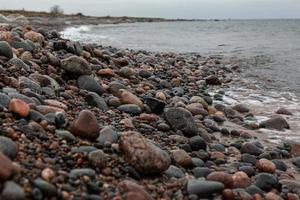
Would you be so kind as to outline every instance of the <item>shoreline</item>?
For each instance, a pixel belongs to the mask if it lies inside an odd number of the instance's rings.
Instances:
[[[293,142],[287,146],[271,143],[264,133],[259,133],[261,128],[285,130],[289,126],[285,120],[289,111],[284,109],[271,120],[255,123],[248,119],[256,118],[253,113],[246,105],[226,105],[224,88],[230,87],[237,69],[232,64],[229,69],[225,60],[197,55],[184,55],[173,53],[160,53],[95,46],[80,43],[61,38],[57,31],[41,29],[34,23],[36,29],[32,29],[28,26],[20,28],[0,26],[0,41],[1,88],[0,99],[1,133],[0,144],[7,148],[0,148],[0,175],[1,195],[16,195],[17,199],[29,199],[38,194],[43,200],[47,197],[66,199],[74,198],[113,199],[197,199],[197,196],[210,198],[238,199],[243,197],[296,199],[300,192],[299,181],[300,177],[296,167],[300,167],[300,143]]]

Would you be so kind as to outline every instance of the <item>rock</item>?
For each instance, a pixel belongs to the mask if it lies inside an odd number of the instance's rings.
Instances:
[[[28,39],[35,43],[39,43],[42,47],[44,45],[45,41],[43,35],[39,33],[32,31],[30,31],[24,34],[24,39]]]
[[[78,168],[80,169],[75,169],[71,170],[70,174],[68,175],[71,177],[77,179],[83,176],[87,176],[93,178],[95,178],[97,174],[96,171],[90,168]]]
[[[104,93],[104,89],[100,83],[98,82],[90,76],[86,75],[81,75],[77,80],[78,87],[80,88],[88,91],[97,93],[98,95],[102,95]]]
[[[247,153],[253,155],[258,156],[262,153],[264,152],[258,147],[254,144],[250,142],[245,142],[247,143],[243,143],[240,151],[242,152],[240,153]]]
[[[1,152],[0,153],[0,182],[4,181],[11,177],[14,174],[15,168],[13,164],[10,159]]]
[[[275,116],[277,117],[272,117],[272,118],[265,121],[261,122],[259,126],[260,128],[273,129],[279,130],[288,129],[290,128],[288,123],[284,118],[280,116]]]
[[[34,185],[42,191],[43,195],[47,196],[48,197],[53,197],[55,196],[57,192],[56,187],[52,184],[40,178],[38,178],[34,180]]]
[[[123,104],[125,105],[121,105],[117,107],[118,110],[128,113],[135,115],[137,115],[141,113],[142,113],[142,111],[140,107],[138,105],[134,104]]]
[[[202,104],[203,108],[207,110],[208,108],[208,103],[201,97],[197,96],[193,96],[190,100],[191,103],[198,103]]]
[[[293,113],[287,109],[285,108],[279,108],[276,112],[276,114],[289,115],[293,115]]]
[[[132,132],[125,132],[121,135],[120,142],[120,149],[123,151],[125,159],[140,172],[144,174],[155,173],[160,173],[168,169],[171,163],[171,159],[167,152],[161,149],[153,143],[144,138],[140,133],[131,131]]]
[[[17,58],[13,58],[9,60],[9,64],[13,65],[17,67],[25,70],[28,71],[30,70],[30,67],[21,60],[22,59]]]
[[[192,159],[185,151],[181,149],[177,149],[172,152],[172,156],[176,163],[181,166],[184,167],[188,167],[192,166]]]
[[[14,98],[10,100],[9,106],[9,110],[17,114],[21,117],[27,117],[29,114],[30,108],[28,104],[22,100],[20,99],[16,99]]]
[[[257,160],[256,161],[256,157],[247,153],[243,153],[245,154],[242,154],[241,159],[241,161],[247,163],[252,163],[250,164],[255,165]]]
[[[300,156],[299,156],[295,158],[294,158],[292,162],[297,168],[300,168]]]
[[[168,166],[170,167],[163,173],[165,174],[169,177],[181,178],[185,176],[184,172],[179,168],[173,165]]]
[[[190,104],[187,106],[186,107],[187,110],[191,112],[193,116],[198,115],[207,116],[208,114],[208,112],[203,108],[202,104],[198,103],[194,103]]]
[[[96,73],[100,76],[105,77],[112,77],[116,76],[116,75],[114,71],[115,70],[109,69],[101,69]]]
[[[296,156],[300,156],[300,143],[295,141],[290,141],[288,145],[290,147],[290,151],[292,154],[292,155]]]
[[[136,71],[135,73],[134,69],[127,67],[122,67],[119,71],[119,75],[126,78],[130,79],[131,77],[136,75]]]
[[[300,185],[299,180],[287,179],[283,179],[279,181],[282,186],[282,187],[284,190],[292,192],[299,196],[300,194]],[[296,199],[297,200],[300,198]]]
[[[180,130],[187,136],[194,136],[198,134],[198,128],[194,119],[191,113],[188,111],[182,108],[174,108],[176,107],[168,109],[165,113],[165,118],[174,130]]]
[[[28,104],[32,103],[33,104],[37,103],[31,98],[21,94],[17,93],[13,93],[15,92],[11,93],[8,93],[8,96],[11,98],[21,99],[22,100]]]
[[[135,95],[130,92],[123,89],[121,89],[119,90],[120,94],[120,99],[123,104],[134,104],[140,107],[141,110],[145,109],[144,108],[143,102]]]
[[[42,90],[41,86],[37,83],[26,77],[21,76],[20,78],[19,76],[19,83],[22,88],[28,88],[32,91],[37,93],[41,93],[42,91]]]
[[[280,185],[278,185],[278,181],[275,175],[274,175],[267,173],[261,173],[257,175],[254,184],[255,185],[261,189],[265,191],[268,191],[272,189],[272,188],[276,188]]]
[[[66,112],[62,109],[57,107],[44,105],[39,105],[35,107],[36,110],[42,114],[46,115],[46,114],[59,112],[60,113],[64,113]]]
[[[0,56],[3,56],[9,59],[13,58],[13,54],[12,49],[8,42],[4,41],[0,41]]]
[[[263,159],[258,160],[256,164],[257,169],[262,172],[274,173],[276,171],[276,167],[274,163],[266,159],[262,158]]]
[[[121,89],[125,89],[127,88],[123,85],[124,84],[118,81],[113,81],[109,83],[109,86],[108,91],[114,95],[114,96],[119,97],[121,92],[120,91]]]
[[[211,172],[212,174],[212,170],[206,167],[197,167],[192,170],[193,174],[196,178],[200,178],[202,177],[206,178]]]
[[[251,183],[251,180],[245,172],[240,171],[233,174],[232,179],[233,177],[234,187],[237,188],[244,188],[248,187]]]
[[[22,39],[20,40],[19,41],[15,40],[11,42],[11,46],[16,49],[22,48],[23,49],[26,51],[33,52],[35,48],[36,47],[31,46],[28,41],[26,41]]]
[[[72,153],[89,153],[93,151],[96,151],[97,149],[97,148],[93,146],[83,145],[82,146],[76,147],[72,147],[71,150]]]
[[[258,194],[263,195],[263,191],[255,185],[251,185],[245,189],[247,193],[248,193],[253,196],[254,194]]]
[[[192,149],[192,150],[197,151],[200,149],[202,149],[206,150],[207,146],[207,145],[204,139],[201,137],[197,135],[197,136],[192,137],[189,139],[189,143]]]
[[[25,200],[26,198],[25,192],[23,190],[21,186],[16,183],[12,181],[7,181],[6,183],[5,181],[4,187],[0,196],[0,199],[7,200]]]
[[[66,130],[56,130],[55,132],[57,136],[61,137],[60,138],[64,139],[69,142],[75,142],[76,140],[76,138],[73,134]]]
[[[93,140],[97,138],[99,135],[99,129],[100,129],[96,118],[94,114],[90,111],[88,110],[84,110],[80,112],[78,116],[73,122],[70,127],[71,132],[75,135],[80,137]]]
[[[72,56],[68,58],[61,61],[61,68],[62,68],[66,71],[74,74],[81,75],[90,75],[92,72],[91,68],[88,62],[84,59],[77,56]]]
[[[63,103],[59,101],[51,99],[47,99],[43,101],[45,102],[44,103],[48,105],[49,106],[51,106],[59,108],[64,110],[68,110],[67,104],[66,106],[64,103]]]
[[[206,180],[213,181],[215,181],[220,182],[224,184],[225,188],[233,188],[234,184],[234,182],[232,176],[224,172],[214,172],[210,173],[207,177]]]
[[[271,161],[275,164],[276,168],[277,169],[282,171],[286,171],[287,170],[287,166],[284,161],[277,159],[275,159]]]
[[[118,140],[118,135],[116,131],[112,128],[108,126],[105,127],[101,129],[103,130],[100,131],[100,135],[99,136],[96,140],[103,146],[110,145],[117,142]]]
[[[99,94],[93,92],[89,92],[85,98],[86,101],[89,106],[97,107],[98,108],[104,112],[106,112],[108,109],[108,107],[104,99],[98,95]]]
[[[153,199],[148,192],[146,192],[144,188],[140,185],[134,182],[128,180],[124,180],[118,184],[118,188],[124,193],[125,193],[125,199],[128,200],[153,200]]]
[[[152,113],[158,114],[162,113],[165,107],[166,103],[158,99],[154,98],[148,98],[145,100],[145,104],[147,104],[149,106]]]
[[[249,108],[248,109],[245,105],[239,104],[236,105],[232,107],[232,108],[237,111],[241,113],[246,113],[250,111]]]
[[[216,193],[219,193],[223,191],[224,187],[224,186],[222,183],[214,181],[208,181],[192,180],[188,180],[187,187],[187,192],[189,195],[194,194],[195,194],[201,197],[209,197]]]
[[[206,76],[205,80],[208,85],[221,85],[222,83],[219,78],[215,75],[211,75],[207,77]]]
[[[2,106],[8,108],[9,107],[9,103],[11,99],[9,96],[3,93],[0,93],[0,106]]]
[[[105,167],[106,167],[107,161],[108,161],[107,156],[102,150],[95,150],[97,151],[93,151],[88,154],[88,159],[91,165],[95,167],[97,167],[101,169]]]
[[[241,166],[240,168],[239,166],[239,171],[245,172],[249,177],[255,176],[256,173],[254,169],[252,168],[254,167],[248,166]]]
[[[5,155],[11,159],[14,159],[17,155],[18,149],[16,144],[9,138],[4,136],[0,136],[0,152],[1,152]]]
[[[41,173],[42,178],[47,181],[50,181],[54,176],[55,178],[55,172],[50,168],[45,168]]]

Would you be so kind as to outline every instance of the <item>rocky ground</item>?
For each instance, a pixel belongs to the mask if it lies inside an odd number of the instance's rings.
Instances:
[[[292,141],[278,145],[271,144],[264,136],[258,133],[258,129],[263,128],[281,130],[288,129],[289,125],[284,116],[294,114],[282,107],[274,117],[259,124],[247,123],[247,119],[254,117],[250,109],[243,105],[227,106],[221,103],[224,92],[221,88],[228,87],[231,83],[231,78],[238,70],[238,66],[230,64],[219,58],[196,55],[163,54],[141,51],[121,50],[109,47],[94,46],[71,41],[61,38],[58,32],[29,27],[15,27],[8,25],[0,25],[0,124],[0,199],[6,200],[41,199],[88,199],[92,200],[109,199],[145,200],[156,199],[256,199],[275,200],[279,199],[298,200],[300,193],[300,181],[298,169],[300,165],[300,145]],[[209,96],[209,91],[216,91],[214,96]]]

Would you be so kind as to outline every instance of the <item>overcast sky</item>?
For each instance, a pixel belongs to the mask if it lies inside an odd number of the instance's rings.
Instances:
[[[95,15],[102,16],[106,15],[117,16],[140,16],[153,17],[176,18],[203,18],[207,19],[218,18],[300,18],[300,0],[0,0],[0,9],[20,9],[24,8],[30,10],[39,10],[48,11],[51,6],[55,4],[60,5],[66,13],[76,13],[81,12],[87,15]]]

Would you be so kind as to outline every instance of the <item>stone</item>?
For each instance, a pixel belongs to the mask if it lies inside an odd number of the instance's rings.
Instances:
[[[276,112],[276,114],[289,115],[293,115],[293,113],[287,109],[285,108],[279,108]]]
[[[243,142],[241,149],[240,148],[241,153],[247,153],[252,155],[259,156],[262,152],[263,154],[263,152],[259,147],[254,144],[250,142],[245,142],[244,144]]]
[[[193,96],[190,100],[191,103],[198,103],[202,104],[203,108],[207,110],[208,108],[209,107],[207,102],[201,97],[197,96]]]
[[[17,99],[21,99],[22,100],[28,104],[36,104],[36,102],[31,98],[24,95],[18,93],[12,92],[13,93],[8,93],[8,95],[11,99],[13,98]]]
[[[101,169],[105,167],[106,167],[106,166],[108,159],[106,154],[101,150],[95,150],[97,151],[93,151],[88,154],[88,159],[91,165],[95,167],[97,167]]]
[[[185,153],[187,152],[181,149],[177,149],[172,152],[172,156],[175,162],[176,163],[181,166],[184,167],[188,167],[192,166],[192,158],[187,154],[189,153]]]
[[[254,167],[248,166],[241,166],[240,168],[239,166],[239,171],[245,172],[249,177],[255,176],[256,173],[254,169],[252,168]]]
[[[9,59],[13,58],[13,52],[11,47],[8,42],[4,41],[0,41],[0,56],[3,56]]]
[[[261,189],[265,191],[268,191],[279,186],[278,184],[279,184],[276,176],[272,174],[268,173],[259,173],[256,177],[254,184],[255,185]]]
[[[275,159],[271,161],[275,164],[276,168],[277,169],[282,171],[286,171],[287,170],[287,166],[284,161],[277,159]]]
[[[33,52],[35,47],[31,46],[28,41],[26,41],[22,39],[18,41],[16,40],[15,40],[11,42],[11,46],[16,49],[22,48],[23,49],[26,51]]]
[[[300,168],[300,156],[299,156],[295,158],[294,158],[292,162],[297,168]]]
[[[12,181],[7,181],[6,183],[5,181],[4,187],[0,196],[0,199],[7,200],[25,200],[26,198],[25,192],[24,191],[21,186],[16,183]]]
[[[146,98],[145,103],[146,104],[150,107],[151,112],[157,114],[161,114],[163,111],[165,107],[166,103],[158,99],[150,97],[151,98]]]
[[[248,187],[251,183],[251,180],[245,172],[239,171],[237,172],[232,176],[234,184],[234,188],[244,188]]]
[[[75,169],[71,170],[70,174],[68,175],[71,177],[77,179],[83,176],[87,176],[93,178],[95,178],[97,174],[96,171],[90,168],[77,168],[79,169]]]
[[[92,72],[92,70],[88,62],[84,59],[80,57],[76,56],[72,56],[70,57],[65,59],[61,61],[61,68],[68,72],[73,73],[71,74],[82,75],[90,75]]]
[[[96,107],[103,111],[104,112],[108,111],[108,107],[104,99],[98,95],[99,94],[92,92],[90,92],[86,95],[85,100],[89,106]]]
[[[98,138],[95,140],[97,141],[103,146],[110,145],[114,143],[117,143],[118,141],[118,135],[116,131],[111,127],[110,126],[106,126],[101,129],[100,134]]]
[[[215,75],[211,75],[205,78],[205,82],[209,85],[221,85],[222,83],[220,79]]]
[[[60,113],[64,113],[66,112],[62,109],[57,107],[44,105],[39,105],[35,107],[36,110],[42,114],[46,115],[46,114],[59,112]]]
[[[193,180],[189,179],[187,185],[187,192],[189,195],[194,194],[195,194],[201,197],[209,197],[216,193],[219,193],[223,191],[224,187],[224,186],[222,183],[214,181],[207,181]]]
[[[118,188],[124,193],[125,193],[125,199],[128,200],[153,200],[153,199],[147,191],[139,184],[132,181],[126,180],[124,180],[118,184]]]
[[[75,135],[86,139],[90,139],[92,140],[96,139],[99,135],[99,131],[100,129],[97,120],[95,116],[91,111],[87,110],[84,110],[80,112],[78,116],[73,122],[70,127],[70,131]]]
[[[206,167],[197,167],[192,170],[193,174],[196,178],[200,178],[202,177],[206,178],[211,172],[212,174],[212,169],[210,169]]]
[[[187,136],[194,136],[198,134],[198,128],[194,119],[191,113],[188,111],[182,108],[178,108],[174,107],[169,109],[165,112],[165,118],[166,120],[171,126],[174,130],[180,130]]]
[[[76,138],[73,134],[66,130],[56,130],[55,132],[57,136],[69,142],[75,142],[76,140]]]
[[[93,146],[83,145],[82,146],[76,147],[72,147],[71,150],[72,153],[89,153],[93,151],[96,151],[97,149],[97,148]]]
[[[50,168],[46,168],[42,170],[44,171],[41,172],[41,176],[44,180],[49,181],[54,177],[55,177],[55,172]]]
[[[34,31],[28,31],[30,32],[26,32],[24,35],[24,39],[26,39],[30,40],[35,43],[39,43],[42,47],[44,45],[45,41],[43,35]]]
[[[128,91],[123,89],[121,89],[119,90],[120,94],[120,99],[123,105],[124,104],[134,104],[140,107],[141,110],[145,109],[144,108],[143,102],[135,95]]]
[[[206,150],[207,146],[206,142],[203,138],[198,135],[193,137],[192,136],[189,140],[189,143],[192,149],[192,150],[197,151],[200,149],[202,149]]]
[[[15,168],[13,164],[9,158],[5,156],[1,151],[0,154],[0,182],[4,181],[8,179],[14,174],[15,170]]]
[[[262,158],[263,159],[258,160],[256,164],[257,169],[262,172],[274,173],[276,171],[276,167],[274,163],[266,159]]]
[[[30,70],[30,67],[21,60],[22,59],[17,58],[13,58],[9,60],[9,64],[13,65],[17,67],[25,70],[28,71]]]
[[[9,110],[17,114],[21,117],[27,117],[29,114],[30,108],[28,104],[27,103],[20,99],[18,99],[14,98],[10,100],[9,106]]]
[[[246,153],[244,153],[243,155],[242,153],[241,160],[241,161],[247,163],[252,163],[250,164],[255,165],[257,160],[256,161],[256,157],[250,154]]]
[[[1,152],[5,155],[11,159],[12,159],[16,158],[18,150],[17,146],[14,141],[13,141],[9,138],[4,136],[0,136],[0,152]]]
[[[28,88],[32,91],[37,93],[41,93],[42,89],[40,85],[38,84],[40,83],[37,83],[26,77],[21,76],[20,78],[19,76],[19,83],[22,88]]]
[[[81,75],[77,80],[78,87],[80,88],[88,91],[97,93],[98,95],[102,95],[104,93],[104,89],[100,83],[95,80],[95,79],[90,76],[86,75]]]
[[[3,93],[0,93],[0,106],[2,106],[8,108],[9,107],[9,103],[11,99],[9,96]]]
[[[273,117],[267,120],[260,123],[259,127],[262,128],[271,129],[275,129],[281,131],[279,130],[289,129],[290,127],[287,121],[281,116],[277,116]]]
[[[118,105],[117,109],[126,113],[132,114],[135,115],[141,114],[142,112],[141,108],[138,105],[134,104],[124,104],[119,106]]]
[[[238,104],[234,106],[231,108],[241,113],[246,113],[250,111],[249,108],[248,109],[245,105],[241,104]]]
[[[234,184],[234,180],[233,180],[232,176],[227,173],[223,172],[213,172],[209,174],[206,178],[206,180],[213,181],[215,181],[220,182],[224,184],[225,188],[233,188]]]
[[[202,104],[198,103],[194,103],[190,104],[187,106],[186,107],[187,110],[191,112],[193,116],[198,115],[207,116],[208,114],[208,112],[203,108]]]
[[[181,178],[185,176],[184,172],[179,168],[173,165],[168,166],[170,167],[163,173],[165,174],[169,177]]]
[[[119,75],[126,78],[130,79],[131,77],[136,75],[136,71],[135,73],[134,69],[127,67],[122,67],[119,71]]]
[[[114,70],[107,68],[109,69],[101,69],[96,73],[100,76],[105,77],[113,77],[117,75],[115,74]]]
[[[121,92],[120,91],[121,89],[125,89],[127,88],[123,85],[124,84],[118,81],[113,81],[109,83],[109,86],[108,91],[114,95],[114,96],[119,97]]]
[[[132,131],[128,132],[124,132],[121,136],[120,141],[119,139],[120,148],[122,151],[126,160],[140,172],[144,174],[160,173],[168,169],[171,163],[171,159],[168,153],[160,148],[152,142],[143,137],[140,133]]]
[[[68,109],[67,105],[59,101],[51,99],[47,99],[43,101],[45,102],[44,103],[48,105],[49,106],[51,106],[59,108],[64,110],[68,110]]]
[[[40,178],[38,178],[33,181],[35,182],[33,182],[36,187],[40,189],[43,194],[44,195],[48,197],[52,197],[56,196],[57,191],[56,187],[52,184]]]

